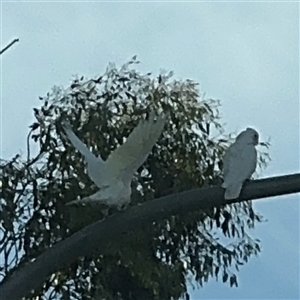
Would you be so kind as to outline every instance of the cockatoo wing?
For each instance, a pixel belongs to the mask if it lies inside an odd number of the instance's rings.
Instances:
[[[163,114],[156,117],[155,113],[153,111],[147,120],[142,120],[138,125],[131,133],[128,137],[124,144],[117,148],[108,158],[107,163],[110,170],[114,175],[124,181],[131,181],[134,174],[137,170],[144,162],[147,158],[162,132],[167,116]]]
[[[250,179],[256,168],[257,160],[257,153],[254,145],[247,145],[239,143],[235,143],[230,146],[225,155],[223,163],[224,183],[221,185],[226,189],[225,194],[225,199],[235,199],[239,197],[243,184],[246,179]]]
[[[104,161],[100,158],[95,156],[88,148],[77,136],[72,130],[70,124],[66,122],[62,122],[62,126],[68,139],[72,144],[84,157],[87,164],[87,171],[88,175],[93,182],[100,188],[103,187],[103,183],[106,178],[105,176],[106,174],[105,169],[106,165]]]

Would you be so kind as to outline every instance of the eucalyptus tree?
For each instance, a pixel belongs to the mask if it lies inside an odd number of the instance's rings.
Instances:
[[[222,127],[218,101],[206,98],[199,92],[198,84],[191,80],[175,80],[172,73],[162,72],[158,77],[138,72],[134,66],[139,62],[134,58],[119,68],[110,63],[103,75],[93,79],[75,78],[68,88],[54,87],[45,97],[40,97],[41,106],[34,109],[35,120],[28,134],[28,153],[25,161],[17,154],[11,161],[1,161],[1,194],[0,229],[1,274],[4,281],[12,278],[15,271],[32,261],[47,249],[85,226],[105,217],[100,210],[86,206],[72,207],[65,204],[79,197],[87,197],[98,190],[86,173],[84,159],[73,147],[62,138],[62,120],[68,120],[77,135],[96,155],[100,155],[105,160],[113,150],[124,142],[126,138],[141,119],[146,117],[151,109],[169,113],[169,121],[147,160],[137,171],[132,182],[132,193],[131,206],[139,205],[152,199],[200,187],[220,185],[222,181],[222,158],[231,140]],[[184,215],[174,215],[161,221],[154,222],[146,228],[138,228],[121,237],[111,236],[111,240],[91,257],[80,257],[51,275],[44,284],[27,295],[26,299],[66,299],[171,299],[188,298],[187,282],[196,282],[201,285],[213,278],[218,278],[232,286],[237,284],[237,274],[240,267],[260,251],[259,242],[248,233],[262,218],[252,207],[251,201],[191,212]],[[266,165],[267,154],[261,151],[259,165]],[[33,150],[38,150],[35,156],[30,155]]]

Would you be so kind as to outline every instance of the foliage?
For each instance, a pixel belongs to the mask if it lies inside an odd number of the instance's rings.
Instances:
[[[82,198],[97,190],[84,171],[85,166],[82,156],[67,142],[61,137],[60,121],[67,118],[77,134],[93,151],[106,159],[111,151],[123,142],[141,118],[145,118],[151,108],[170,112],[169,122],[146,162],[138,171],[133,182],[132,206],[165,195],[202,186],[220,184],[222,157],[230,141],[223,131],[218,110],[219,102],[214,100],[205,100],[200,96],[196,83],[190,80],[180,81],[172,79],[173,73],[163,73],[153,79],[150,74],[141,74],[132,67],[137,63],[135,56],[130,62],[118,69],[113,64],[109,65],[104,75],[92,80],[77,77],[67,89],[56,87],[44,97],[40,97],[42,106],[33,110],[36,120],[30,127],[29,138],[39,146],[40,154],[23,162],[18,155],[9,162],[1,161],[1,177],[2,187],[1,196],[0,229],[1,276],[7,278],[13,273],[14,269],[36,257],[49,247],[81,227],[103,217],[100,212],[86,208],[68,208],[65,203],[75,199],[79,194]],[[80,258],[65,269],[52,275],[44,285],[29,295],[27,299],[57,299],[177,299],[188,296],[186,279],[195,279],[200,285],[214,277],[218,278],[232,286],[237,284],[236,270],[260,251],[258,241],[251,238],[248,231],[262,218],[254,212],[251,202],[232,205],[209,211],[197,211],[184,216],[174,216],[150,227],[145,231],[137,230],[120,239],[115,239],[92,258]]]

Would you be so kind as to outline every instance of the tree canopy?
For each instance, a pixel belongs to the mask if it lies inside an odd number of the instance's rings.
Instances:
[[[157,77],[139,72],[133,67],[138,63],[135,57],[120,68],[111,63],[102,76],[87,80],[83,77],[74,79],[68,88],[55,87],[44,97],[40,97],[41,107],[34,109],[35,122],[30,126],[28,138],[28,150],[26,162],[18,154],[10,161],[1,161],[1,171],[0,252],[2,257],[0,265],[1,276],[6,280],[21,266],[33,260],[47,249],[85,226],[103,218],[100,211],[87,207],[69,207],[64,205],[78,196],[84,197],[94,192],[96,188],[86,174],[83,157],[61,137],[61,119],[67,119],[80,139],[86,143],[94,153],[106,159],[111,151],[123,142],[141,118],[145,118],[152,108],[170,113],[169,121],[147,160],[139,169],[133,180],[132,206],[166,195],[172,194],[198,187],[218,185],[222,180],[221,172],[223,155],[231,140],[222,127],[218,101],[206,98],[198,91],[198,86],[193,80],[174,80],[172,72],[163,72]],[[239,267],[260,251],[259,241],[250,236],[250,230],[263,219],[253,208],[251,202],[242,202],[171,217],[143,229],[139,228],[116,239],[112,236],[111,241],[91,257],[81,257],[50,277],[42,286],[31,293],[26,299],[42,298],[49,299],[171,299],[188,298],[187,282],[194,280],[202,285],[212,278],[218,278],[232,286],[237,284],[237,274]],[[40,152],[31,158],[31,140]],[[267,153],[260,153],[260,167],[266,163]]]

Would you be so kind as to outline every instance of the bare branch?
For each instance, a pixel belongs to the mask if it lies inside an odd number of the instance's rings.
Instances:
[[[19,39],[15,39],[4,48],[0,51],[0,55],[1,55],[13,45],[14,43],[19,42]]]
[[[193,211],[221,206],[228,202],[224,202],[224,190],[218,186],[192,190],[159,198],[141,205],[134,206],[127,210],[113,215],[95,223],[87,227],[55,245],[47,250],[34,261],[27,264],[18,270],[8,279],[3,281],[0,285],[0,298],[8,300],[20,299],[39,286],[53,273],[60,269],[62,269],[81,256],[85,256],[89,257],[103,246],[110,240],[137,228],[143,228],[153,222],[178,214],[186,214]],[[300,192],[300,174],[290,175],[270,178],[247,182],[244,187],[241,196],[239,200],[234,200],[229,203],[233,203]]]

